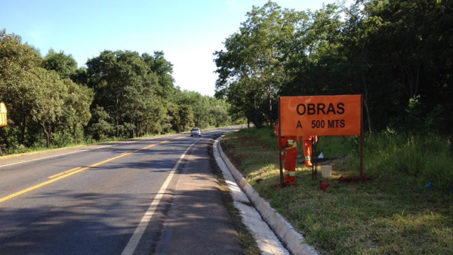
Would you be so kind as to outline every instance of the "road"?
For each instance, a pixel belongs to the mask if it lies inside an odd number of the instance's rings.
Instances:
[[[0,161],[0,254],[182,254],[236,254],[241,252],[236,232],[228,221],[228,217],[211,172],[208,150],[213,138],[228,130],[226,128],[203,133],[201,138],[190,137],[188,133],[151,139],[144,139],[114,143],[93,148],[69,150],[65,152],[57,152]]]

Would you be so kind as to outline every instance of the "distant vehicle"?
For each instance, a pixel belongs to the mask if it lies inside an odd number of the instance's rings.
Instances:
[[[193,128],[191,131],[191,136],[196,136],[201,137],[201,130],[198,128]]]

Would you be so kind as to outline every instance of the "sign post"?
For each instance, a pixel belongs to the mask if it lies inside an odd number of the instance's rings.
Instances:
[[[294,136],[298,137],[305,136],[341,136],[360,135],[360,178],[363,178],[363,136],[362,95],[333,95],[329,96],[302,96],[280,97],[279,104],[279,136]]]
[[[363,135],[363,101],[363,97],[361,94],[360,107],[361,111],[360,112],[360,119],[361,123],[360,136],[360,178],[362,181],[364,177],[363,172]]]
[[[284,181],[283,180],[283,170],[282,153],[283,153],[280,140],[281,138],[281,125],[278,125],[277,136],[278,139],[277,140],[279,151],[279,167],[280,173],[279,171],[280,177],[280,187],[284,187],[285,185]],[[280,100],[279,102],[279,110],[280,108]],[[280,120],[279,121],[280,123]]]

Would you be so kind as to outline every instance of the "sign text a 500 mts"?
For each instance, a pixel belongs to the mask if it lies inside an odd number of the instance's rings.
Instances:
[[[280,114],[281,136],[301,136],[314,135],[325,136],[330,135],[335,136],[356,135],[360,135],[361,130],[362,106],[362,99],[361,95],[337,95],[333,96],[307,96],[285,97],[280,97]]]

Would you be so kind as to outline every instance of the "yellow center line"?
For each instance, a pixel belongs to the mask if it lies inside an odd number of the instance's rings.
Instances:
[[[75,168],[74,168],[67,170],[63,172],[58,173],[54,175],[48,177],[48,179],[52,179],[57,177],[68,173],[76,170],[82,167],[77,167]]]
[[[77,167],[52,176],[48,177],[50,180],[41,183],[28,188],[22,190],[7,196],[0,198],[0,203],[1,203],[24,194],[37,189],[48,185],[57,181],[79,173],[88,169],[93,168],[112,161],[126,156],[140,151],[148,149],[157,145],[168,143],[170,141],[163,141],[158,143],[149,145],[140,149],[130,152],[123,153],[118,156],[99,162],[98,162],[86,167]]]

